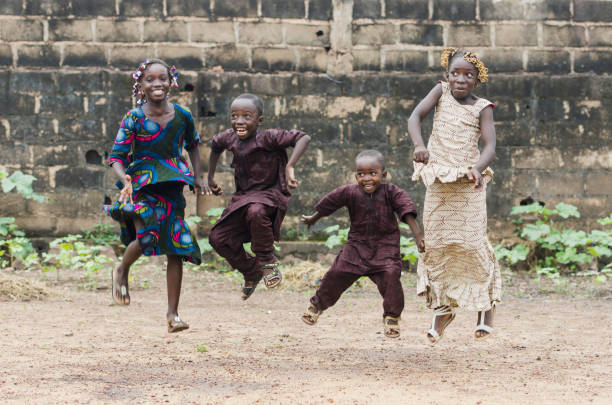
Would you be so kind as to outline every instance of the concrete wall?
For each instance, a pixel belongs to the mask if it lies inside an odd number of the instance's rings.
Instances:
[[[17,196],[1,194],[0,215],[19,217],[19,224],[33,234],[59,234],[91,228],[94,224],[108,221],[99,209],[103,202],[115,198],[113,174],[101,164],[111,148],[122,114],[131,107],[131,73],[146,57],[161,57],[179,67],[181,89],[173,94],[171,101],[190,105],[197,117],[202,138],[207,139],[227,124],[228,105],[233,97],[248,90],[264,97],[266,126],[297,127],[313,135],[311,147],[296,171],[301,185],[292,200],[286,230],[326,192],[351,180],[353,155],[367,147],[376,147],[387,153],[392,181],[407,189],[421,205],[425,187],[411,183],[411,144],[406,132],[408,117],[414,107],[442,76],[438,58],[444,46],[465,46],[478,52],[490,68],[490,82],[478,89],[477,94],[494,101],[498,146],[496,160],[492,164],[497,176],[489,190],[488,199],[492,229],[504,230],[510,207],[529,196],[550,206],[561,200],[580,206],[586,224],[610,212],[612,199],[610,118],[612,109],[612,1],[608,0],[103,0],[4,0],[0,6],[0,94],[4,107],[0,112],[0,166],[26,171],[38,177],[35,189],[53,199],[47,204],[24,202]],[[227,155],[223,160],[218,179],[231,191],[232,179]],[[199,200],[199,213],[224,201],[216,197]],[[195,213],[196,201],[191,197],[191,213]]]

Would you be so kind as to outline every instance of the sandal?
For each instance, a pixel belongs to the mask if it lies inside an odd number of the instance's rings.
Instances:
[[[179,332],[185,330],[189,328],[189,325],[185,322],[180,319],[178,315],[172,318],[172,319],[167,321],[168,325],[168,333],[174,333]]]
[[[246,300],[252,295],[261,279],[260,277],[258,280],[245,281],[245,283],[242,288],[242,297],[241,295],[242,300]]]
[[[310,305],[306,311],[302,316],[302,320],[307,324],[312,326],[312,325],[316,324],[317,321],[319,317],[323,311],[318,310],[317,306],[311,305]]]
[[[485,324],[485,315],[487,311],[479,311],[478,316],[477,325],[474,332],[475,334],[475,338],[479,339],[483,339],[489,336],[493,331],[493,327],[489,326],[490,325]],[[493,302],[490,311],[494,311],[495,306],[495,302]],[[486,333],[478,337],[478,332],[484,332]]]
[[[129,305],[130,299],[127,285],[120,285],[115,283],[114,276],[114,271],[115,270],[111,269],[111,287],[112,297],[114,302],[119,305],[125,306]],[[120,295],[117,294],[119,291]]]
[[[434,309],[434,316],[433,316],[431,329],[428,331],[427,336],[431,343],[436,343],[442,338],[444,331],[450,324],[454,320],[456,315],[453,309],[449,306],[445,305]],[[446,324],[442,325],[441,329],[439,333],[435,330],[435,322],[437,317],[447,315],[451,313],[451,317],[447,320]]]
[[[398,338],[400,335],[400,330],[399,323],[400,317],[385,316],[383,319],[384,327],[384,333],[386,337],[391,338]]]
[[[276,288],[281,284],[282,278],[282,274],[278,268],[279,264],[278,262],[274,263],[268,264],[261,266],[261,270],[263,271],[263,279],[265,286],[269,289]]]

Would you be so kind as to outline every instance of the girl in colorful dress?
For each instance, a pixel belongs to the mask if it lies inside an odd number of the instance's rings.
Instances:
[[[432,325],[427,335],[432,344],[440,339],[445,329],[455,319],[455,308],[459,307],[478,312],[475,338],[484,338],[492,332],[494,308],[501,295],[501,278],[498,264],[487,234],[486,191],[487,184],[492,178],[493,172],[488,166],[494,157],[496,142],[493,115],[493,103],[472,94],[474,88],[487,81],[487,69],[477,55],[470,51],[448,48],[442,53],[441,64],[446,70],[446,82],[439,82],[417,106],[409,118],[408,129],[415,146],[413,180],[422,180],[427,188],[423,213],[425,250],[419,257],[417,293],[426,297],[428,307],[435,309]],[[435,108],[433,129],[426,149],[421,134],[421,121]],[[477,147],[480,138],[482,153]]]
[[[120,263],[112,273],[112,298],[118,305],[129,305],[128,275],[131,266],[141,254],[148,256],[166,254],[167,258],[167,285],[168,303],[167,318],[168,332],[177,332],[190,327],[178,316],[178,306],[181,288],[184,260],[197,264],[201,263],[201,254],[197,243],[184,219],[185,200],[182,189],[187,184],[195,193],[210,194],[208,186],[202,181],[199,147],[200,140],[189,108],[170,103],[167,99],[171,86],[178,87],[176,68],[159,59],[150,59],[142,63],[134,74],[134,97],[138,98],[138,106],[127,113],[122,120],[109,160],[109,164],[118,178],[118,186],[121,190],[118,200],[103,209],[121,225],[121,240],[127,247]],[[193,175],[182,156],[183,146],[188,152],[193,169]]]

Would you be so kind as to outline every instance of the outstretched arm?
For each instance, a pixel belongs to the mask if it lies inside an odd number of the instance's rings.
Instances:
[[[286,166],[286,175],[288,186],[292,188],[297,188],[298,184],[297,180],[296,180],[294,171],[295,165],[307,148],[312,138],[308,135],[303,135],[297,142],[290,157]]]
[[[442,84],[437,84],[417,106],[416,106],[408,120],[408,131],[415,147],[413,160],[417,162],[427,163],[429,158],[429,154],[425,146],[421,133],[421,124],[423,120],[433,109],[442,95]]]
[[[420,253],[425,251],[425,247],[423,234],[417,221],[416,220],[416,216],[412,214],[407,214],[401,219],[404,223],[408,224],[414,237],[416,245]]]
[[[197,193],[210,195],[211,191],[209,187],[204,182],[202,178],[201,165],[201,161],[199,149],[199,145],[197,144],[192,148],[188,152],[193,169],[194,175],[194,193],[198,194]]]
[[[222,195],[223,191],[219,185],[215,182],[214,177],[218,160],[221,153],[216,152],[213,150],[211,150],[209,158],[208,185],[213,194],[218,195]]]
[[[482,185],[482,173],[489,165],[495,156],[496,140],[493,115],[493,107],[489,105],[482,110],[480,114],[480,121],[481,135],[482,149],[479,161],[474,166],[468,174],[467,177],[475,183],[474,189],[479,189]]]

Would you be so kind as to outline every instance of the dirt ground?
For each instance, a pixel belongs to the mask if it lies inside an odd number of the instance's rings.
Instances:
[[[371,282],[343,296],[337,305],[324,313],[315,327],[306,326],[299,318],[313,291],[259,289],[246,303],[239,299],[239,282],[234,277],[212,272],[186,271],[180,309],[181,316],[192,325],[188,331],[171,335],[166,332],[165,319],[166,302],[164,273],[153,268],[137,275],[150,286],[131,289],[132,303],[129,307],[112,306],[110,290],[84,291],[78,282],[45,283],[53,293],[41,301],[0,301],[0,404],[113,403],[147,404],[156,403],[187,404],[380,404],[484,404],[609,403],[612,392],[612,283],[602,286],[539,284],[527,279],[508,279],[503,305],[498,308],[495,333],[483,342],[473,339],[476,313],[460,313],[435,347],[424,338],[432,315],[414,295],[413,278],[404,279],[406,302],[399,339],[385,338],[382,333],[381,300]],[[39,281],[39,275],[24,275]],[[101,274],[101,288],[107,278]]]

